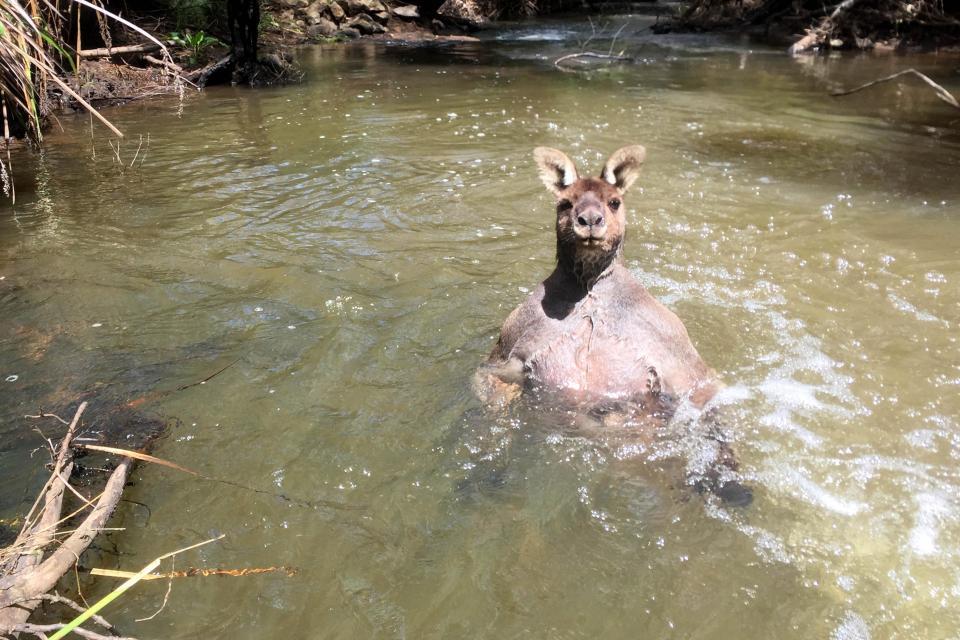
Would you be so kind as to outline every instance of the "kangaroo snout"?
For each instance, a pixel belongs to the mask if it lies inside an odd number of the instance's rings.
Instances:
[[[602,202],[590,192],[577,202],[574,209],[574,229],[577,235],[583,239],[602,238],[606,231],[606,221]]]

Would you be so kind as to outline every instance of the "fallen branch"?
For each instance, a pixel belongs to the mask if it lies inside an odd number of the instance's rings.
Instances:
[[[554,65],[558,67],[562,68],[564,63],[570,60],[582,58],[587,58],[608,60],[613,62],[620,61],[629,61],[633,59],[631,57],[617,54],[607,54],[587,51],[589,52],[583,52],[568,54],[554,60]]]
[[[46,640],[48,636],[46,634],[50,632],[55,632],[64,629],[67,625],[60,623],[41,625],[26,623],[21,623],[12,628],[10,632],[17,633],[27,633],[41,639]],[[74,633],[89,640],[135,640],[134,638],[112,635],[105,635],[97,633],[78,627],[71,630]]]
[[[44,561],[27,572],[20,572],[0,578],[0,613],[5,613],[4,609],[17,602],[31,601],[41,594],[49,592],[89,546],[97,532],[103,528],[118,503],[133,461],[129,458],[124,458],[113,471],[95,508],[75,531]],[[0,618],[0,632],[2,632],[4,619]]]
[[[937,97],[948,104],[956,108],[960,109],[960,102],[948,91],[943,87],[924,74],[912,68],[911,68],[866,83],[849,90],[832,92],[830,96],[838,97],[852,94],[875,85],[890,81],[902,76],[908,75],[912,75],[919,78],[932,88],[933,88]]]
[[[156,58],[150,55],[145,55],[144,58],[145,61],[157,66],[162,66],[172,71],[177,74],[183,74],[183,68],[177,64],[169,61]]]
[[[46,601],[64,605],[80,613],[84,612],[85,608],[68,598],[55,594],[42,594],[38,598]],[[98,615],[93,615],[90,619],[100,626],[114,632],[114,627],[105,619]]]
[[[68,568],[69,564],[49,585],[42,589],[24,588],[9,591],[4,590],[6,583],[10,583],[10,589],[20,581],[24,587],[30,587],[29,582],[41,566],[42,550],[53,540],[60,517],[66,484],[64,478],[69,478],[73,465],[70,446],[81,417],[88,404],[84,401],[78,408],[61,443],[51,475],[25,518],[23,528],[10,548],[21,550],[3,565],[5,578],[0,579],[0,632],[25,622],[39,603],[38,596],[49,591]],[[37,519],[32,518],[42,498],[43,506]],[[8,606],[15,602],[19,604],[15,607]]]
[[[163,48],[158,44],[152,42],[135,45],[91,49],[78,51],[80,58],[87,59],[107,57],[111,57],[116,55],[133,54],[146,54],[161,50]]]

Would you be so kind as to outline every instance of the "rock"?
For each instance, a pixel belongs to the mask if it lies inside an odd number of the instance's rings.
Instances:
[[[438,15],[460,25],[471,28],[479,28],[486,22],[486,18],[479,9],[475,0],[446,0],[437,10]]]
[[[389,20],[390,16],[389,11],[383,11],[372,14],[372,17],[381,24],[385,24]]]
[[[327,18],[321,17],[318,22],[308,27],[306,31],[307,36],[313,39],[334,37],[338,32],[338,28],[336,24]]]
[[[351,15],[356,15],[365,13],[370,14],[385,11],[387,11],[387,9],[380,0],[346,0],[347,9],[347,13]]]
[[[410,19],[415,19],[420,17],[417,5],[400,5],[392,8],[392,13],[397,16]]]
[[[304,13],[304,17],[308,25],[316,25],[322,18],[324,11],[324,4],[319,0],[308,6]]]
[[[356,29],[362,34],[369,35],[387,32],[386,28],[375,21],[369,15],[361,13],[346,22],[344,26]]]
[[[344,26],[339,29],[338,34],[351,39],[358,38],[361,36],[361,33],[355,28],[347,26]]]
[[[328,2],[326,5],[326,9],[329,16],[337,23],[342,22],[346,17],[344,9],[336,2]]]

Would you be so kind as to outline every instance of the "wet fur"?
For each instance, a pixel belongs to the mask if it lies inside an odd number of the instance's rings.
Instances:
[[[645,413],[665,417],[680,398],[688,398],[701,407],[719,388],[714,374],[697,353],[680,319],[656,300],[623,265],[623,243],[626,225],[625,204],[613,209],[610,204],[622,200],[626,188],[636,179],[644,154],[642,147],[626,147],[613,155],[601,174],[607,178],[577,178],[569,185],[573,163],[557,150],[536,150],[543,181],[557,197],[557,267],[506,320],[485,369],[499,380],[485,384],[488,389],[502,384],[549,390],[575,405],[586,406],[628,402]],[[586,208],[595,213],[602,207],[606,230],[602,240],[590,247],[575,233],[575,218]]]
[[[536,390],[539,396],[572,408],[589,423],[605,430],[629,424],[641,438],[651,437],[656,426],[666,423],[684,399],[701,409],[723,386],[695,349],[681,320],[652,296],[622,264],[626,222],[623,195],[638,176],[646,151],[638,145],[617,150],[605,165],[599,178],[579,178],[572,160],[555,149],[539,148],[534,152],[544,184],[557,197],[557,266],[529,297],[508,316],[490,356],[475,378],[478,394],[488,405],[505,407],[525,390]],[[687,481],[702,491],[713,491],[728,503],[746,505],[753,499],[750,491],[730,476],[738,465],[714,410],[703,413],[704,436],[717,444],[712,467],[692,471]]]

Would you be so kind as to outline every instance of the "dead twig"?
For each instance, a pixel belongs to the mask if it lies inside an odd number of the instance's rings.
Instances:
[[[40,594],[39,599],[46,601],[64,605],[80,613],[84,612],[86,608],[70,599],[58,594]],[[97,615],[93,615],[90,619],[100,626],[109,630],[113,631],[114,627],[104,617]]]
[[[67,625],[60,623],[41,625],[26,623],[20,623],[10,630],[15,633],[28,633],[39,638],[47,638],[47,633],[58,631]],[[104,635],[84,629],[80,627],[76,627],[71,632],[89,640],[136,640],[135,638],[111,635]]]
[[[165,609],[172,590],[174,576],[172,574],[175,568],[175,557],[171,559],[171,574],[168,579],[167,588],[161,605],[152,615],[142,618],[135,619],[136,622],[141,622],[150,620],[154,618]],[[133,576],[127,576],[128,578]]]
[[[183,69],[180,65],[164,60],[156,58],[150,55],[145,55],[144,58],[145,61],[158,66],[162,66],[178,74],[182,74]]]
[[[924,74],[912,68],[910,68],[866,83],[852,89],[832,92],[830,96],[838,97],[852,94],[873,86],[890,81],[902,76],[911,75],[919,78],[933,89],[938,98],[955,108],[960,109],[960,102],[948,91],[943,87]]]
[[[69,425],[70,423],[57,415],[52,413],[44,412],[42,407],[37,415],[30,415],[28,414],[23,417],[30,419],[38,419],[48,417],[52,417],[56,419],[65,425]]]

